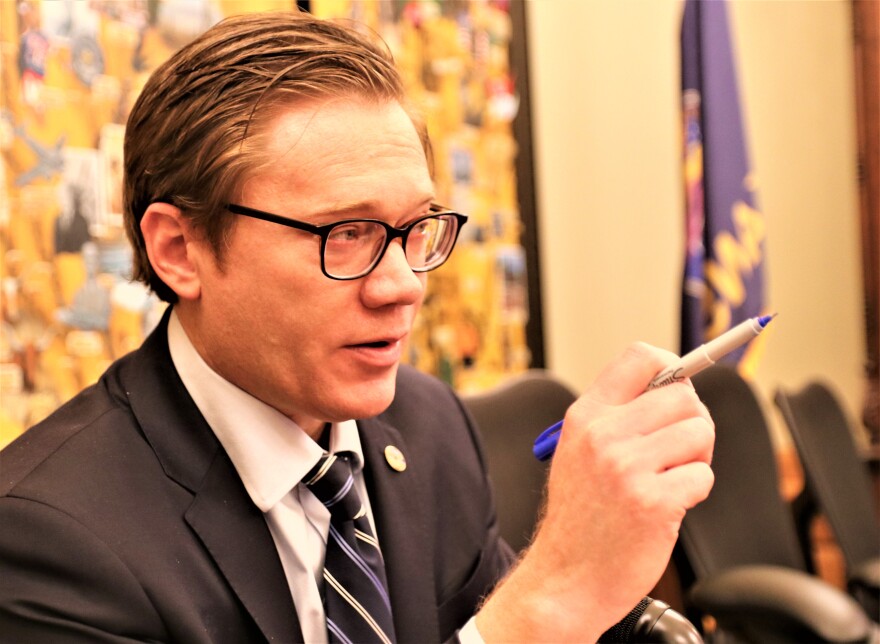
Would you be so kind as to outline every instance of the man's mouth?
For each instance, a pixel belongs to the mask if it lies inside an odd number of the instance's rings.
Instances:
[[[402,338],[389,337],[389,338],[373,340],[361,343],[351,344],[348,348],[352,351],[351,355],[364,364],[372,367],[387,368],[399,363],[403,349],[402,346]]]
[[[386,337],[357,343],[353,343],[349,346],[356,348],[384,349],[397,344],[403,339],[400,337],[391,335]]]
[[[377,341],[365,343],[358,345],[354,346],[360,346],[370,348],[384,348],[392,344],[386,340]]]

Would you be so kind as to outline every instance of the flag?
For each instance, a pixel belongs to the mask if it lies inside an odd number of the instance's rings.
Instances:
[[[743,320],[764,314],[764,258],[765,220],[757,205],[745,138],[725,0],[686,0],[681,28],[682,96],[686,222],[686,248],[681,321],[681,349],[684,353],[717,336]],[[737,365],[747,375],[753,370],[761,342],[754,342],[728,355],[726,361]]]

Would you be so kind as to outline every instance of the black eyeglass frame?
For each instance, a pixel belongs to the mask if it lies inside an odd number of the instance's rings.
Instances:
[[[392,241],[399,237],[405,252],[408,235],[422,221],[440,216],[453,216],[456,227],[454,236],[449,244],[449,249],[442,261],[425,267],[417,268],[410,267],[415,273],[428,272],[444,264],[453,251],[462,226],[467,222],[468,216],[448,209],[438,204],[430,204],[430,214],[419,218],[401,228],[394,227],[383,221],[375,219],[346,219],[323,225],[316,225],[292,219],[268,212],[236,204],[228,203],[225,208],[232,213],[285,226],[317,235],[321,238],[320,257],[322,273],[330,279],[345,281],[355,280],[367,275],[380,263]],[[385,228],[386,236],[384,245],[367,268],[355,276],[341,277],[328,273],[325,264],[325,247],[332,229],[350,223],[373,223]]]

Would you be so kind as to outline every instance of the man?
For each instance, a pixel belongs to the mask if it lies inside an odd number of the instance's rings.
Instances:
[[[0,519],[0,638],[10,641],[347,641],[330,599],[337,587],[330,571],[337,516],[320,505],[310,482],[321,477],[325,451],[352,463],[368,541],[377,539],[384,561],[369,575],[390,613],[387,624],[362,610],[371,640],[424,642],[460,637],[471,641],[594,640],[650,591],[665,566],[685,510],[704,498],[711,486],[712,422],[690,387],[681,384],[639,395],[672,356],[637,344],[617,358],[569,411],[550,476],[546,514],[527,554],[517,563],[499,537],[477,433],[451,390],[432,379],[397,365],[424,292],[426,272],[446,260],[464,218],[435,205],[424,131],[407,104],[388,54],[346,29],[300,14],[279,12],[228,19],[182,50],[150,78],[131,114],[126,135],[125,216],[136,254],[136,275],[174,306],[141,349],[114,364],[101,380],[3,452]]]

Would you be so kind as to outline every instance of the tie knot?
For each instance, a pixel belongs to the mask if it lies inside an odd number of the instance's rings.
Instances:
[[[351,520],[358,518],[364,513],[363,507],[357,491],[354,486],[354,479],[348,457],[345,453],[333,454],[325,453],[315,466],[303,477],[303,482],[307,487],[330,512],[334,519]]]

